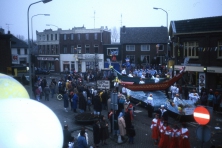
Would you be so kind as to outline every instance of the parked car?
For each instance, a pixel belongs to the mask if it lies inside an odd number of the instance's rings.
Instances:
[[[46,69],[40,68],[35,68],[35,74],[39,74],[48,75],[50,74],[50,71]]]

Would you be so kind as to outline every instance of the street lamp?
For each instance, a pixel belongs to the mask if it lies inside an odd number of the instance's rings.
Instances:
[[[33,15],[31,18],[31,24],[32,36],[32,45],[33,43],[33,20],[32,22],[33,18],[34,17],[39,15],[50,16],[50,14],[35,14],[37,15]]]
[[[168,15],[167,11],[161,8],[158,8],[154,7],[152,8],[158,10],[159,9],[165,12],[166,14],[166,26],[168,30]]]
[[[51,24],[46,24],[46,26],[53,26],[58,28],[56,29],[60,28],[58,26]]]
[[[30,81],[29,84],[31,90],[32,88],[32,74],[31,67],[32,63],[31,58],[31,51],[30,44],[29,29],[29,10],[32,5],[42,2],[45,3],[52,1],[53,0],[41,0],[30,4],[27,11],[27,18],[28,32],[28,42],[29,56],[29,77]]]

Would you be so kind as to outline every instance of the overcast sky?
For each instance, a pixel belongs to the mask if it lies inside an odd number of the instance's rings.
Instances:
[[[172,20],[180,20],[198,18],[216,16],[222,15],[222,0],[53,0],[50,2],[45,4],[41,2],[31,6],[29,13],[30,21],[30,39],[31,37],[31,16],[38,14],[50,14],[50,16],[46,16],[40,15],[33,17],[33,34],[36,30],[42,32],[46,29],[50,29],[57,30],[57,28],[53,26],[46,26],[46,24],[50,24],[55,25],[64,30],[72,29],[74,27],[80,27],[84,25],[88,30],[94,28],[94,11],[95,13],[95,28],[99,28],[102,26],[107,26],[109,30],[114,27],[119,28],[124,25],[127,27],[151,27],[166,26],[166,13],[161,10],[155,10],[153,7],[161,8],[168,12],[168,26]],[[39,1],[37,0],[0,0],[0,28],[4,28],[6,33],[8,31],[8,27],[12,34],[17,35],[22,35],[26,39],[28,38],[27,17],[27,11],[30,4]],[[120,18],[122,13],[122,19]]]

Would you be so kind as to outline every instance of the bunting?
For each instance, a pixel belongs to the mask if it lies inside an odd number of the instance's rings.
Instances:
[[[220,47],[184,47],[185,50],[195,50],[204,52],[207,51],[218,51],[216,50],[222,51],[222,46]]]

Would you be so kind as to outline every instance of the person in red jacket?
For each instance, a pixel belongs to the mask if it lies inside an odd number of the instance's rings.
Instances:
[[[152,132],[152,136],[151,136],[153,140],[154,138],[154,142],[156,146],[158,143],[159,131],[158,127],[159,128],[160,121],[159,116],[160,115],[156,114],[154,119],[152,121],[151,128]]]
[[[180,133],[179,148],[190,148],[191,146],[190,147],[189,136],[189,132],[186,126],[186,123],[182,123],[182,127],[179,132]]]
[[[160,141],[158,145],[158,148],[168,148],[169,147],[169,143],[171,131],[171,129],[168,125],[168,122],[166,121],[164,121],[164,123],[161,129],[160,128],[161,136]]]
[[[169,148],[179,148],[179,134],[180,136],[179,130],[177,125],[176,124],[172,126],[174,127],[171,129],[171,137],[170,141]]]

